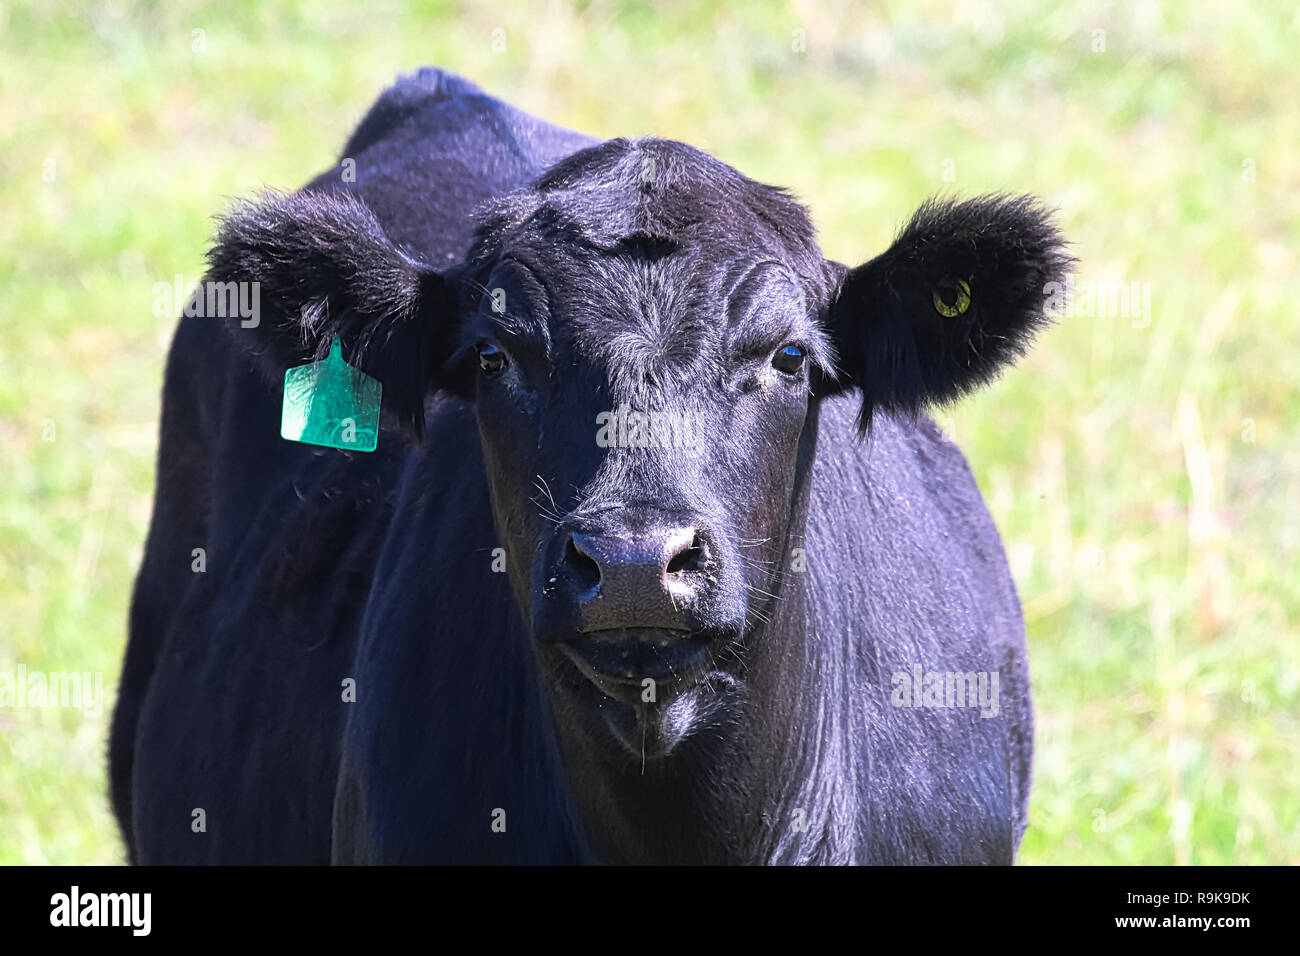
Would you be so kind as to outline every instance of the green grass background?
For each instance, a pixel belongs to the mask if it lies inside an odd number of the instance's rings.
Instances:
[[[694,142],[757,178],[789,186],[812,207],[827,255],[853,264],[881,250],[916,203],[934,192],[1034,191],[1058,206],[1085,280],[1149,283],[1151,321],[1092,315],[1067,317],[1017,370],[941,419],[966,451],[1003,532],[1025,604],[1038,720],[1035,780],[1023,863],[1300,863],[1300,667],[1297,662],[1300,486],[1300,335],[1296,252],[1300,235],[1300,15],[1293,3],[1021,3],[815,3],[249,3],[5,3],[0,16],[0,670],[101,671],[111,691],[123,651],[128,595],[149,520],[162,364],[175,319],[152,314],[154,283],[198,279],[214,212],[261,185],[294,187],[331,163],[363,110],[398,72],[437,63],[548,119],[603,136],[652,133]],[[106,712],[0,709],[0,863],[112,863],[123,855],[105,797]]]

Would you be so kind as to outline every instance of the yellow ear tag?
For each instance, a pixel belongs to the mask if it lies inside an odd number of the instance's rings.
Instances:
[[[964,314],[968,310],[971,303],[970,285],[965,280],[948,278],[940,282],[932,292],[932,302],[937,312],[944,317],[951,318]]]
[[[377,446],[382,390],[380,382],[346,363],[342,356],[341,341],[334,337],[328,358],[323,361],[292,368],[285,372],[281,436],[288,440],[351,451],[372,452]]]

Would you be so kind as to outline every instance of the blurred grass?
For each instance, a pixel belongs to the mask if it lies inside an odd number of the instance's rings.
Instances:
[[[1295,95],[1300,16],[1291,4],[1026,3],[1012,16],[992,2],[885,2],[869,13],[849,4],[704,3],[394,4],[16,3],[0,8],[0,655],[0,670],[102,671],[110,688],[119,668],[129,590],[147,528],[162,362],[174,319],[153,315],[154,283],[198,279],[214,212],[260,185],[296,186],[332,161],[361,112],[396,74],[430,62],[466,74],[491,91],[551,120],[600,135],[655,133],[696,143],[757,178],[790,186],[813,208],[827,254],[853,264],[883,248],[901,219],[927,194],[1033,190],[1058,205],[1085,280],[1149,283],[1152,319],[1068,317],[1026,362],[993,388],[941,418],[967,452],[1004,535],[1026,606],[1038,721],[1036,777],[1023,863],[1300,863],[1300,595],[1300,417],[1296,253],[1300,231],[1300,100]],[[0,862],[114,863],[122,852],[105,798],[104,750],[108,719],[53,709],[0,709]]]

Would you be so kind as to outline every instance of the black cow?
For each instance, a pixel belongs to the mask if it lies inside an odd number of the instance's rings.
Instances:
[[[298,192],[240,205],[224,219],[209,260],[211,282],[259,282],[260,324],[197,316],[182,319],[167,364],[154,517],[136,590],[110,755],[113,805],[135,862],[476,862],[1011,863],[1025,825],[1033,721],[1021,613],[999,538],[961,454],[921,411],[991,380],[1044,322],[1044,288],[1069,266],[1061,237],[1033,199],[1001,196],[923,205],[887,252],[852,270],[822,258],[807,213],[785,191],[753,182],[700,150],[658,139],[595,141],[532,118],[440,70],[421,70],[382,95],[347,144],[340,165]],[[283,441],[278,430],[284,370],[324,356],[337,336],[347,361],[383,382],[385,428],[372,455]]]

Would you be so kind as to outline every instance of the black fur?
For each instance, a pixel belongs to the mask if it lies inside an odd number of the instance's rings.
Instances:
[[[1066,263],[1059,236],[1033,201],[1000,197],[925,206],[888,252],[853,271],[823,259],[804,208],[692,147],[654,139],[597,142],[533,118],[438,70],[424,70],[383,94],[346,146],[356,183],[329,170],[300,193],[239,207],[225,220],[211,257],[211,279],[262,283],[262,325],[183,318],[168,361],[154,518],[132,605],[131,634],[109,749],[113,805],[135,862],[453,862],[1010,863],[1026,823],[1033,717],[1020,609],[999,539],[962,457],[919,409],[963,394],[1015,357],[1042,320],[1037,298]],[[562,575],[569,532],[595,529],[628,539],[667,522],[693,525],[708,540],[708,582],[690,608],[694,631],[713,642],[707,675],[665,682],[664,699],[648,703],[607,698],[561,651],[573,584]],[[337,334],[352,361],[380,379],[403,435],[387,430],[371,456],[328,451],[279,439],[279,381],[285,368],[322,355]],[[621,405],[690,413],[700,422],[701,452],[599,447],[595,416]],[[986,720],[969,708],[895,707],[890,681],[913,670],[1000,675],[999,713]],[[930,290],[952,274],[970,279],[969,313],[936,324]],[[479,374],[476,353],[488,341],[510,356],[499,375]],[[771,357],[789,342],[807,352],[806,367],[779,372]],[[206,548],[207,571],[190,571],[194,547]],[[853,425],[876,415],[865,439]]]

